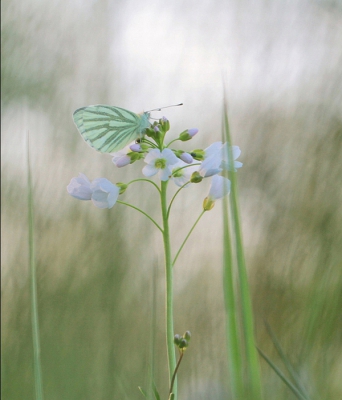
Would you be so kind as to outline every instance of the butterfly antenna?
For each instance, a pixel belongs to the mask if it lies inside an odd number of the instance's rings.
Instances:
[[[178,103],[180,104],[166,106],[164,107],[153,109],[148,111],[148,112],[157,111],[161,111],[163,109],[171,107],[181,106],[184,104],[182,103]]]

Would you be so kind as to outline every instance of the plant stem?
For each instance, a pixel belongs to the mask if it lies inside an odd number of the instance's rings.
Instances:
[[[121,201],[118,200],[117,203],[124,205],[125,205],[134,209],[138,211],[144,215],[153,222],[153,223],[163,234],[163,230],[162,229],[154,219],[145,212],[139,208],[128,203]]]
[[[205,210],[203,210],[199,216],[190,230],[187,235],[179,249],[172,263],[172,265],[174,265],[177,259],[185,244],[188,239],[199,221],[204,214],[205,212]]]
[[[169,397],[172,392],[173,394],[173,389],[174,383],[177,373],[179,367],[183,357],[184,353],[184,351],[182,351],[180,355],[180,357],[178,361],[177,365],[173,374],[172,381],[171,379],[171,384],[169,392]]]
[[[170,388],[174,370],[176,367],[176,357],[174,343],[173,311],[173,277],[171,253],[170,236],[169,231],[167,199],[167,187],[168,181],[161,181],[161,205],[163,221],[163,236],[165,257],[166,279],[166,337],[168,361],[169,377],[169,386]],[[174,400],[177,400],[177,379],[174,380]]]

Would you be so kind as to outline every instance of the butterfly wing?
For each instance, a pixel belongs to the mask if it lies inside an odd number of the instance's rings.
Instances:
[[[103,105],[95,105],[77,109],[73,115],[74,121],[81,135],[88,144],[95,149],[103,153],[111,153],[123,149],[126,145],[143,136],[145,130],[150,126],[149,117],[149,113],[137,114],[127,110],[118,107]]]

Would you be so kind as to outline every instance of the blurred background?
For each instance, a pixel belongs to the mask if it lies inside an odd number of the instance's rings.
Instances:
[[[104,176],[115,183],[142,177],[140,163],[118,170],[109,156],[98,154],[84,143],[72,122],[74,109],[91,104],[110,104],[138,112],[181,102],[185,105],[153,113],[155,118],[165,115],[171,122],[171,139],[187,128],[197,127],[200,133],[182,149],[203,148],[220,139],[224,83],[227,91],[231,129],[235,144],[241,147],[244,166],[238,173],[245,248],[254,309],[257,344],[278,366],[283,367],[265,327],[265,321],[270,325],[313,399],[342,399],[342,109],[342,2],[338,0],[172,1],[52,0],[3,0],[2,5],[2,335],[2,395],[4,400],[34,399],[33,360],[28,255],[26,134],[29,130],[34,192],[41,352],[45,398],[75,400],[142,399],[137,386],[147,387],[151,356],[155,361],[155,381],[164,399],[168,390],[164,322],[164,279],[162,242],[159,234],[142,215],[121,205],[104,211],[70,197],[65,190],[71,178],[83,172],[91,179]],[[192,331],[192,340],[179,372],[179,399],[229,399],[225,348],[221,256],[221,208],[219,203],[201,221],[175,265],[175,332]],[[193,186],[179,194],[171,215],[174,254],[200,212],[209,183]],[[136,184],[121,198],[150,212],[158,220],[158,200],[145,182]],[[294,399],[292,394],[264,361],[260,359],[266,399]]]

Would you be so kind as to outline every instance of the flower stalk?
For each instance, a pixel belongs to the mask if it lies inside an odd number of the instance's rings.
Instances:
[[[166,292],[165,296],[166,316],[166,331],[167,353],[168,359],[169,381],[170,386],[173,377],[173,373],[176,367],[176,357],[174,345],[174,335],[173,312],[173,273],[171,251],[169,228],[167,198],[167,187],[168,181],[161,181],[161,204],[163,223],[163,237],[165,257],[166,281]],[[174,400],[177,400],[177,379],[175,378],[173,385]]]

